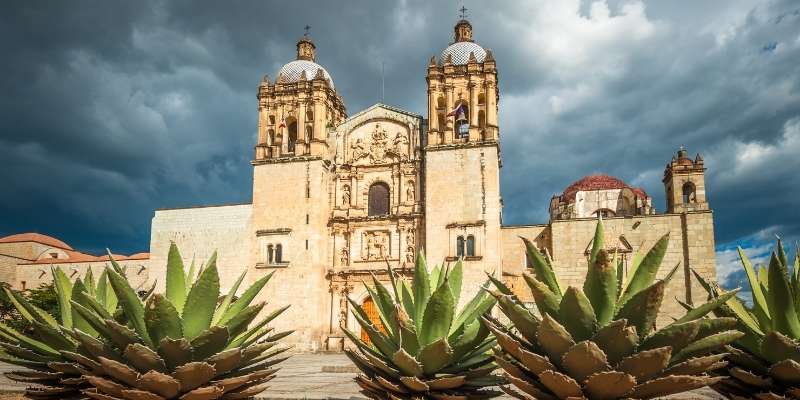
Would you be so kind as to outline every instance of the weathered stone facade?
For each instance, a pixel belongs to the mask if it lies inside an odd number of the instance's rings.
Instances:
[[[701,292],[689,283],[689,266],[709,278],[716,277],[712,213],[705,199],[703,159],[690,160],[683,149],[666,168],[664,182],[669,200],[665,214],[657,214],[647,193],[609,176],[590,176],[575,182],[550,203],[550,222],[541,225],[503,226],[500,190],[500,155],[501,133],[497,118],[499,97],[496,62],[491,52],[474,43],[471,24],[463,19],[456,24],[454,41],[426,67],[428,118],[379,103],[349,117],[329,73],[316,62],[315,45],[306,35],[297,44],[297,58],[280,69],[274,82],[265,77],[258,88],[258,133],[253,162],[253,195],[251,204],[156,211],[152,223],[150,269],[151,277],[163,277],[170,240],[177,243],[187,261],[202,262],[216,249],[224,292],[244,270],[250,283],[274,271],[273,281],[266,287],[260,300],[268,302],[267,312],[290,303],[293,307],[274,322],[276,330],[297,330],[288,339],[300,351],[340,350],[345,343],[341,325],[359,332],[346,298],[362,303],[368,295],[362,284],[373,274],[386,282],[386,264],[408,275],[418,252],[425,251],[429,264],[464,260],[466,299],[486,280],[486,272],[500,275],[522,298],[530,301],[531,294],[520,278],[527,265],[519,235],[530,239],[554,258],[563,285],[581,285],[598,214],[605,219],[607,247],[620,251],[626,266],[635,249],[650,246],[667,231],[672,237],[661,275],[680,262],[681,273],[669,284],[665,318],[680,311],[675,298],[691,302]]]

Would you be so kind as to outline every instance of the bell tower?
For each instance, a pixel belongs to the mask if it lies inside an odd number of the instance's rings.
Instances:
[[[501,204],[499,182],[500,157],[499,148],[497,68],[493,55],[474,41],[472,25],[466,18],[466,9],[462,8],[460,17],[455,24],[453,40],[442,52],[440,58],[432,57],[427,67],[428,121],[427,143],[424,148],[425,164],[425,249],[428,260],[433,263],[464,261],[464,287],[467,292],[462,298],[469,298],[485,279],[485,271],[501,273]]]
[[[331,76],[322,66],[316,63],[315,45],[307,32],[297,43],[297,59],[284,65],[279,71],[275,81],[271,82],[268,76],[264,77],[258,88],[258,142],[255,148],[255,164],[267,159],[306,156],[325,156],[329,150],[327,141],[328,129],[343,121],[346,116],[345,106],[340,96],[336,93]]]
[[[680,149],[665,168],[663,181],[666,193],[666,213],[682,213],[695,211],[710,210],[706,197],[704,174],[705,170],[703,158],[698,153],[693,160],[688,157],[688,152],[682,145]]]

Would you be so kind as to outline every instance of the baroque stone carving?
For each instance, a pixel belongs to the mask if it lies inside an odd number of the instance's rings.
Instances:
[[[407,136],[404,132],[399,132],[390,140],[385,129],[381,127],[381,123],[376,123],[373,131],[369,136],[369,147],[363,138],[358,138],[351,144],[352,160],[354,162],[366,159],[373,164],[385,163],[389,159],[394,158],[405,160],[409,158],[409,141]]]
[[[363,233],[362,242],[362,259],[367,261],[376,260],[383,260],[389,256],[389,232],[385,231],[369,231]]]
[[[346,184],[342,186],[342,193],[343,191],[342,198],[342,205],[345,206],[349,206],[351,203],[351,195],[350,186]]]

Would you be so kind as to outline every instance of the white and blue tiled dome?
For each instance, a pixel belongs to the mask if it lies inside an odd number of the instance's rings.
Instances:
[[[446,60],[448,55],[451,57],[451,61],[453,65],[463,65],[467,64],[471,53],[475,53],[474,54],[478,63],[482,63],[485,59],[486,55],[486,51],[479,45],[473,42],[467,41],[460,41],[454,43],[449,46],[442,52],[441,57],[442,60]]]
[[[278,79],[282,79],[282,83],[292,83],[300,81],[301,75],[305,70],[306,80],[312,80],[316,76],[319,70],[321,70],[324,77],[330,85],[332,90],[334,87],[334,83],[330,75],[325,68],[313,61],[298,59],[285,64],[278,72]]]

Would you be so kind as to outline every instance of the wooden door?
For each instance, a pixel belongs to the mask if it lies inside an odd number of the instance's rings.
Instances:
[[[370,322],[375,326],[382,332],[385,333],[385,329],[382,323],[376,306],[371,297],[367,297],[362,304],[362,307],[368,317]],[[370,346],[372,344],[369,338],[365,329],[361,329],[361,339]]]

